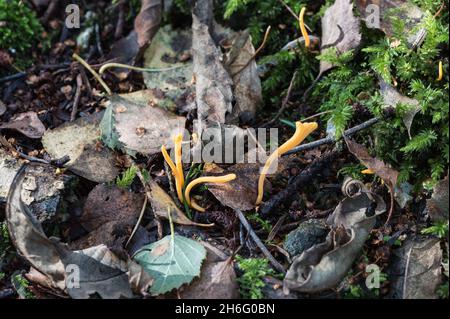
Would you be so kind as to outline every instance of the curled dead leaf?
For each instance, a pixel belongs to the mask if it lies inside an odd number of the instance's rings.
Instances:
[[[283,283],[285,291],[293,290],[308,293],[315,293],[334,288],[338,285],[348,272],[357,256],[360,252],[371,231],[375,225],[375,220],[378,215],[383,214],[386,210],[386,206],[382,198],[375,194],[362,193],[358,196],[344,199],[336,208],[332,215],[328,218],[327,222],[332,228],[325,241],[312,247],[293,259],[293,262],[287,273]]]
[[[15,178],[7,199],[6,214],[6,220],[12,242],[20,254],[38,271],[47,277],[49,281],[41,280],[39,281],[51,283],[52,287],[65,291],[73,298],[87,299],[96,294],[105,299],[128,298],[133,297],[132,289],[136,291],[140,289],[131,285],[138,284],[142,287],[150,285],[151,280],[150,276],[145,279],[130,281],[137,276],[136,267],[129,269],[129,261],[120,259],[104,245],[97,246],[73,252],[55,238],[48,238],[45,234],[41,225],[23,202],[21,197],[25,180],[29,171],[43,164],[26,164],[20,169]],[[78,285],[67,285],[73,283],[68,275],[76,271],[79,276]]]
[[[150,181],[146,186],[146,192],[155,215],[162,218],[169,219],[169,212],[174,223],[182,225],[190,226],[211,227],[215,224],[202,224],[196,223],[187,218],[185,214],[180,210],[169,195],[154,181]]]
[[[386,184],[389,189],[391,197],[391,205],[389,215],[387,221],[388,223],[393,213],[394,205],[394,201],[395,189],[398,180],[399,172],[388,166],[387,164],[380,160],[371,156],[368,151],[364,146],[353,141],[349,139],[345,139],[348,148],[351,153],[358,158],[363,165],[375,172]]]
[[[0,124],[0,129],[9,129],[17,131],[32,139],[38,139],[42,137],[45,131],[45,127],[38,117],[36,112],[31,111],[29,112],[21,113],[16,116],[12,119],[8,123]]]

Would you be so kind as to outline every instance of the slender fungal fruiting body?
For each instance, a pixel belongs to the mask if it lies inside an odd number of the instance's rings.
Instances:
[[[363,174],[368,175],[374,175],[375,173],[376,172],[371,169],[366,169],[360,172]]]
[[[229,182],[237,178],[235,174],[229,174],[224,176],[219,176],[201,177],[194,180],[188,184],[185,190],[185,199],[188,205],[197,210],[201,212],[205,212],[205,209],[196,204],[195,202],[191,200],[190,195],[191,190],[198,185],[204,183],[224,183]]]
[[[258,186],[258,196],[256,201],[256,205],[259,205],[262,201],[264,192],[264,185],[266,176],[269,170],[276,159],[295,147],[302,143],[308,135],[318,128],[318,124],[316,122],[308,123],[296,122],[296,131],[294,135],[286,142],[281,146],[273,153],[269,157],[264,166],[259,177]]]
[[[443,77],[443,63],[441,60],[439,63],[439,74],[437,80],[438,81],[442,81]]]
[[[171,169],[174,176],[175,176],[177,171],[174,163],[170,157],[170,156],[167,151],[164,145],[162,146],[161,147],[161,151],[164,158],[167,163]]]
[[[304,16],[306,11],[306,7],[303,7],[299,15],[299,23],[302,35],[305,41],[305,47],[308,48],[310,47],[310,39],[307,30],[305,26],[304,20]]]
[[[177,190],[177,194],[179,198],[180,201],[183,202],[183,197],[184,177],[182,163],[182,144],[183,136],[182,134],[178,134],[175,138],[174,140],[175,144],[175,161],[177,180],[176,186]]]
[[[184,177],[182,163],[182,141],[183,137],[181,133],[174,137],[175,149],[175,164],[171,159],[164,145],[160,148],[163,156],[165,160],[168,164],[171,169],[174,176],[175,180],[177,195],[180,201],[183,202],[183,197]]]

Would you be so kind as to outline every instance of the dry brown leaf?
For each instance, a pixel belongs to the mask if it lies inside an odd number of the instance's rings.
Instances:
[[[118,135],[118,140],[125,149],[132,152],[136,152],[147,155],[159,153],[162,145],[166,145],[170,149],[173,145],[173,136],[180,132],[184,131],[186,118],[175,115],[158,107],[136,103],[130,99],[119,96],[111,96],[107,106],[112,108],[114,121],[112,128]],[[116,112],[124,108],[128,111],[125,112]]]
[[[413,123],[414,118],[421,110],[420,104],[417,100],[409,98],[401,94],[393,87],[385,82],[386,81],[381,80],[380,85],[380,90],[383,97],[384,103],[386,106],[396,108],[399,104],[408,105],[409,107],[403,116],[403,121],[407,129],[409,137],[411,138],[411,127]]]
[[[38,139],[42,137],[45,131],[45,127],[38,117],[36,113],[32,111],[29,112],[21,113],[16,116],[7,123],[0,124],[0,129],[8,129],[15,130],[21,133],[30,138],[34,139]]]
[[[391,285],[390,298],[399,299],[439,299],[437,291],[442,282],[442,251],[439,239],[433,238],[424,239],[416,237],[403,243],[402,247],[394,250],[389,271]]]
[[[88,298],[94,294],[98,294],[101,298],[112,299],[133,297],[130,283],[131,273],[128,266],[129,262],[120,259],[115,255],[104,245],[92,247],[79,251],[72,251],[55,238],[47,238],[40,224],[24,204],[21,197],[25,180],[29,171],[44,166],[36,163],[23,166],[16,176],[8,198],[6,210],[6,219],[12,242],[20,254],[38,271],[48,277],[53,287],[66,291],[73,298]],[[78,285],[68,286],[68,282],[74,283],[69,277],[75,270],[79,274],[79,280]],[[141,279],[140,286],[145,286]]]
[[[427,201],[427,207],[428,213],[434,222],[448,220],[449,216],[449,182],[448,175],[445,179],[437,183],[437,184],[434,188],[432,198]]]
[[[5,113],[7,109],[5,104],[0,100],[0,116],[1,116]]]
[[[170,212],[173,222],[182,225],[192,226],[209,227],[213,226],[215,224],[202,224],[196,223],[187,218],[184,213],[180,210],[169,195],[154,181],[150,181],[147,186],[148,191],[147,192],[151,206],[155,215],[162,218],[169,219],[168,213]]]
[[[134,29],[137,34],[137,41],[140,49],[148,45],[158,30],[161,22],[162,16],[162,0],[141,0],[141,9],[134,22]]]
[[[338,56],[351,50],[355,49],[359,46],[361,41],[360,24],[360,20],[353,14],[353,2],[350,0],[336,0],[334,4],[326,10],[325,14],[322,19],[322,52],[331,47],[336,48]],[[333,65],[325,61],[321,61],[320,66],[320,74],[322,74],[333,67]]]
[[[204,245],[207,251],[207,260],[202,264],[201,276],[193,281],[191,284],[183,288],[180,294],[183,299],[237,299],[240,297],[236,274],[233,265],[233,261],[229,258],[224,259],[220,255],[216,254],[214,250],[210,249],[208,245]]]
[[[222,63],[222,53],[220,49],[216,44],[213,38],[211,27],[213,18],[212,15],[212,10],[206,10],[212,6],[212,0],[205,0],[197,3],[193,13],[193,23],[192,27],[193,37],[192,46],[194,69],[194,74],[196,81],[196,97],[198,116],[201,128],[206,124],[215,122],[222,123],[226,123],[226,115],[231,113],[233,108],[232,104],[233,98],[232,86],[233,82],[230,76]]]
[[[84,210],[80,220],[81,224],[85,230],[90,233],[71,244],[71,249],[83,249],[87,247],[104,244],[108,247],[121,247],[130,233],[136,223],[144,201],[144,195],[133,193],[114,185],[108,186],[109,185],[99,184],[89,194],[84,206]]]
[[[255,115],[258,108],[262,103],[262,91],[260,78],[258,74],[258,68],[255,60],[254,59],[255,49],[252,44],[251,38],[248,31],[244,31],[236,34],[232,43],[232,47],[227,55],[226,67],[233,80],[234,86],[234,94],[236,101],[232,112],[226,121],[230,123],[237,120],[242,114],[247,113],[253,117]],[[250,60],[250,63],[244,70],[240,71]]]
[[[229,174],[233,173],[236,174],[236,179],[228,183],[212,184],[207,184],[208,190],[225,206],[244,211],[252,210],[255,206],[257,195],[259,173],[260,169],[260,165],[254,164],[243,163],[234,165],[225,170],[215,164],[206,164],[204,168],[205,174],[209,176]],[[269,183],[266,183],[265,187],[269,187]]]
[[[368,237],[376,222],[376,217],[386,211],[386,206],[382,198],[375,194],[369,194],[363,193],[355,197],[346,198],[339,203],[332,215],[328,218],[327,222],[332,228],[325,241],[312,247],[293,259],[293,263],[287,273],[283,284],[285,291],[293,290],[306,293],[315,293],[335,288],[348,273]],[[374,210],[372,215],[367,215],[368,209],[372,207]]]
[[[379,19],[380,17],[378,28],[385,32],[389,37],[393,36],[393,18],[400,18],[405,24],[404,33],[410,46],[418,46],[424,39],[427,32],[423,29],[417,31],[417,27],[421,22],[424,16],[424,14],[421,9],[407,0],[391,0],[387,1],[379,0],[356,0],[356,7],[363,20],[369,21],[369,25],[371,28],[376,27],[377,21],[373,21],[375,13],[372,8],[377,8],[379,11]],[[368,7],[371,5],[375,7]]]
[[[387,221],[388,222],[393,213],[394,205],[394,201],[395,187],[397,184],[399,172],[388,166],[387,164],[380,160],[371,156],[368,151],[364,146],[357,143],[349,139],[346,139],[346,143],[350,152],[359,159],[362,164],[373,171],[384,181],[389,189],[391,197],[391,205],[389,215]]]
[[[52,130],[47,130],[42,139],[42,143],[47,152],[54,158],[61,158],[65,156],[70,156],[70,161],[64,165],[74,173],[87,179],[99,183],[112,181],[118,174],[118,170],[115,164],[115,160],[114,153],[106,147],[97,148],[97,144],[100,134],[99,122],[103,113],[97,113],[88,117],[80,118],[73,122],[66,123]]]

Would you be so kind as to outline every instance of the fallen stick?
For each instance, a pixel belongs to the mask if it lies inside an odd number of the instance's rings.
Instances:
[[[336,142],[336,140],[332,137],[329,137],[322,139],[306,144],[304,144],[294,148],[288,152],[283,155],[284,156],[300,152],[301,151],[312,149],[326,144],[332,144]],[[373,126],[374,125],[379,122],[380,118],[374,118],[372,119],[367,121],[350,129],[349,129],[343,133],[345,137],[349,137],[360,131],[368,128]]]
[[[294,201],[295,195],[301,187],[309,183],[312,179],[316,178],[323,170],[325,166],[336,159],[339,153],[340,152],[334,151],[326,153],[321,157],[317,159],[298,175],[294,178],[292,182],[284,189],[280,192],[273,196],[266,202],[261,205],[258,211],[261,217],[267,216],[271,212],[281,206],[283,204],[286,208]]]
[[[241,210],[235,210],[241,223],[247,231],[257,246],[261,249],[262,253],[266,256],[271,264],[280,272],[284,274],[286,271],[284,268],[272,255],[253,230],[251,226]]]

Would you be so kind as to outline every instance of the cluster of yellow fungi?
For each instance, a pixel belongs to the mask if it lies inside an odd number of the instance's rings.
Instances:
[[[193,188],[203,183],[226,183],[236,179],[236,174],[230,174],[222,176],[211,176],[198,178],[192,181],[185,187],[185,182],[182,165],[182,134],[179,134],[174,137],[175,163],[173,162],[164,145],[161,147],[161,151],[165,160],[169,166],[175,179],[177,195],[180,201],[182,202],[186,201],[188,206],[200,212],[205,212],[204,208],[200,206],[191,199],[190,194]],[[255,204],[258,206],[262,201],[263,197],[264,185],[267,174],[277,158],[281,156],[300,144],[315,130],[317,129],[318,125],[316,122],[308,123],[296,122],[296,130],[293,136],[270,155],[261,171],[258,183],[258,196]]]
[[[175,156],[175,163],[173,162],[164,145],[161,147],[161,151],[165,160],[168,164],[170,168],[175,179],[177,195],[179,200],[183,203],[185,199],[190,208],[195,209],[200,212],[205,212],[206,210],[202,207],[195,203],[190,197],[190,193],[193,188],[198,185],[204,183],[224,183],[232,181],[236,178],[236,174],[231,174],[223,176],[201,177],[191,181],[184,190],[185,182],[182,164],[182,149],[183,135],[179,134],[175,136],[174,140],[175,148],[174,146]]]

